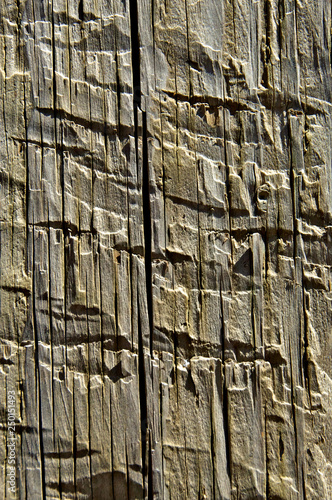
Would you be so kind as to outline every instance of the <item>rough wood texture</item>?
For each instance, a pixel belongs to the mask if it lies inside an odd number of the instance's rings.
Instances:
[[[2,0],[0,37],[1,317],[0,385],[1,400],[0,497],[24,499],[170,499],[332,499],[331,239],[332,235],[331,0],[25,0]],[[16,495],[8,491],[8,459],[10,390],[16,396]]]

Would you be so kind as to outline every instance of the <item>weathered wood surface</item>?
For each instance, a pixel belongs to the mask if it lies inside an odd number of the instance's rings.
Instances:
[[[0,497],[24,499],[264,499],[327,499],[332,497],[331,235],[332,184],[331,71],[331,0],[52,0],[2,0],[0,40],[0,135],[1,315],[0,390],[1,394]],[[16,391],[16,495],[8,492],[8,393]]]

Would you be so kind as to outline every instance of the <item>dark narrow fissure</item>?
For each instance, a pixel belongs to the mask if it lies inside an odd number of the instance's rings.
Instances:
[[[99,280],[99,289],[100,311],[100,331],[101,353],[101,369],[103,381],[104,381],[104,371],[105,367],[104,354],[104,326],[103,303],[102,280],[101,254],[101,247],[100,236],[98,239],[98,258]]]
[[[152,271],[151,240],[152,236],[151,223],[150,189],[148,155],[147,128],[147,122],[146,113],[142,111],[142,200],[144,243],[145,250],[144,255],[146,286],[146,294],[149,324],[150,348],[150,352],[152,356],[153,324],[152,283]],[[144,498],[152,499],[152,472],[150,454],[147,457],[147,434],[148,430],[147,411],[147,392],[146,385],[147,375],[145,372],[145,361],[143,337],[146,333],[142,331],[141,316],[141,312],[138,299],[138,347],[139,391],[141,415],[142,468],[144,494]],[[130,11],[132,68],[133,88],[134,121],[135,133],[135,146],[137,171],[139,174],[139,112],[141,112],[141,74],[140,45],[138,15],[138,4],[137,0],[129,0]],[[148,474],[147,492],[145,491],[146,487],[145,479]]]
[[[303,500],[307,500],[306,488],[305,471],[303,465],[302,468],[302,486]]]
[[[63,497],[62,492],[62,483],[61,466],[61,460],[60,455],[59,444],[58,442],[58,446],[59,464],[59,495],[61,500],[62,500]],[[28,496],[25,497],[28,498]]]
[[[265,485],[266,499],[270,498],[269,497],[270,480],[269,479],[269,463],[268,448],[267,435],[268,437],[267,430],[267,418],[266,409],[266,405],[265,403],[264,418],[264,422],[265,442]]]
[[[55,34],[55,24],[53,2],[52,3],[52,72],[53,94],[53,118],[54,130],[55,150],[56,164],[60,163],[61,192],[62,198],[62,204],[61,208],[62,212],[62,222],[63,242],[64,246],[63,250],[64,266],[64,310],[64,327],[66,367],[67,367],[67,320],[66,322],[67,314],[67,275],[66,240],[69,233],[68,228],[65,222],[65,169],[63,151],[63,138],[62,119],[60,114],[59,121],[59,126],[61,145],[59,142],[57,127],[58,110],[57,107],[57,96],[56,73],[56,53],[55,49],[56,45]]]
[[[144,363],[143,334],[141,326],[139,300],[138,301],[137,305],[138,311],[138,364],[139,386],[140,411],[141,413],[141,433],[142,455],[142,466],[143,486],[145,489],[145,484],[144,479],[146,475],[146,445],[147,423],[147,406],[146,383],[146,377]],[[146,493],[144,490],[144,498]]]
[[[142,112],[142,140],[143,146],[142,157],[142,190],[143,212],[144,239],[145,247],[145,264],[146,286],[147,302],[150,331],[150,351],[152,355],[153,346],[152,343],[153,338],[153,316],[152,293],[152,272],[151,243],[152,232],[151,229],[151,214],[150,197],[149,174],[148,155],[147,132],[147,124],[146,113]],[[140,83],[141,79],[140,60],[140,43],[138,27],[138,11],[137,0],[130,0],[131,41],[132,57],[133,96],[134,110],[135,139],[136,159],[138,163],[138,137],[139,133],[138,128],[138,111],[141,106],[141,87]]]
[[[55,23],[53,5],[53,1],[52,4],[52,63],[53,69],[52,67],[53,73],[52,73],[53,95],[53,101],[54,123],[55,144],[56,150],[58,145],[57,134],[56,122],[57,116],[57,111],[56,98],[57,94],[56,75],[56,53],[55,49],[57,45],[56,46],[55,33]]]
[[[53,443],[55,443],[55,429],[56,425],[55,418],[55,412],[54,410],[55,406],[54,393],[54,389],[53,384],[55,379],[54,374],[54,356],[53,347],[54,343],[53,334],[53,323],[52,304],[52,300],[51,277],[51,265],[52,265],[50,249],[51,249],[51,242],[50,227],[48,229],[48,271],[49,275],[48,284],[48,296],[49,318],[50,340],[51,362],[52,386],[51,384],[52,392],[52,404],[53,426]],[[48,212],[48,226],[49,226],[49,214]]]
[[[73,390],[73,473],[74,483],[75,499],[77,496],[77,466],[76,459],[78,455],[77,444],[77,432],[75,422],[76,424],[76,420],[75,403],[74,405],[75,397],[75,385],[74,383]],[[61,472],[61,468],[60,466],[60,470]],[[59,452],[60,454],[60,449]]]
[[[202,492],[201,483],[200,469],[199,468],[198,484],[197,495],[197,499],[200,500],[203,498],[204,498],[204,492]]]
[[[230,175],[230,167],[229,163],[231,158],[228,158],[227,143],[228,137],[228,133],[226,125],[226,114],[225,109],[223,113],[224,128],[223,133],[224,131],[224,150],[225,160],[224,158],[225,164],[225,184],[227,200],[228,205],[229,231],[230,244],[231,256],[231,262],[233,266],[233,258],[232,235],[232,229],[231,206],[231,198]]]
[[[2,116],[4,133],[5,137],[6,148],[7,158],[10,158],[8,147],[8,134],[7,123],[6,114],[7,108],[6,101],[4,101],[3,108]],[[7,73],[7,58],[6,54],[7,52],[7,48],[6,37],[4,37],[3,46],[3,50],[5,55],[4,59],[3,74],[6,75]],[[6,83],[7,79],[5,77],[3,80],[3,95],[4,97],[7,93],[7,87]]]
[[[222,299],[221,303],[223,319],[222,320],[222,338],[223,360],[223,372],[224,376],[223,387],[223,420],[224,424],[225,446],[226,456],[227,472],[231,483],[231,453],[230,432],[228,418],[228,396],[226,382],[226,368],[224,363],[225,357],[226,339],[225,318],[224,303]],[[226,193],[228,206],[229,228],[229,233],[231,253],[231,265],[233,265],[232,236],[231,202],[231,198],[230,179],[229,180],[230,170],[227,147],[228,131],[226,125],[226,113],[224,109],[223,116],[223,126],[225,165],[225,177]],[[221,291],[221,299],[222,297],[222,289]]]
[[[290,378],[291,400],[291,407],[293,424],[294,432],[294,459],[296,466],[296,482],[299,487],[298,464],[298,451],[299,447],[298,442],[298,431],[297,427],[296,408],[295,409],[296,402],[296,398],[295,400],[296,395],[294,389],[294,382],[293,363],[291,347],[290,339],[289,341],[290,366]]]
[[[160,123],[160,129],[161,145],[162,173],[162,187],[163,199],[164,221],[164,228],[165,248],[167,245],[167,238],[166,217],[166,175],[165,168],[164,151],[163,134],[164,136],[163,127],[163,120],[162,105],[161,98],[159,103]]]
[[[140,185],[139,172],[139,150],[138,137],[139,133],[138,128],[138,112],[136,104],[134,104],[134,120],[135,140],[135,145],[136,165],[136,169],[138,181],[139,186]]]
[[[153,471],[152,452],[151,434],[149,431],[149,455],[148,474],[148,500],[153,500],[154,497],[153,492]]]
[[[22,12],[20,4],[20,0],[16,0],[17,12],[17,21],[18,31],[21,35],[21,26]],[[19,49],[19,54],[20,52],[20,50],[21,46]],[[18,58],[21,60],[21,57]]]
[[[87,375],[88,377],[87,392],[88,412],[89,410],[88,417],[88,428],[89,450],[88,449],[89,457],[90,482],[90,486],[92,498],[94,498],[93,491],[93,485],[92,480],[93,476],[92,463],[91,436],[91,378],[90,367],[91,369],[90,354],[91,339],[90,332],[89,319],[89,315],[88,310],[89,312],[88,289],[88,277],[86,273],[86,281],[85,285],[86,295],[86,318],[88,339],[87,360],[87,365],[88,371]],[[73,401],[73,407],[75,402]]]
[[[225,337],[226,333],[225,322],[225,313],[224,309],[223,290],[223,284],[221,279],[220,286],[220,295],[221,315],[221,341],[222,359],[222,363],[224,366],[225,358]]]
[[[216,475],[215,466],[216,468],[215,459],[215,446],[214,439],[213,418],[213,408],[211,403],[210,410],[210,426],[211,430],[210,443],[211,454],[212,466],[212,480],[213,498],[216,498],[216,493],[215,489],[216,485]]]
[[[177,397],[177,402],[179,399],[179,391],[177,375],[177,367],[178,347],[178,337],[174,327],[174,337],[173,341],[174,357],[174,362],[173,360],[174,365],[171,373],[172,375],[172,384],[175,385],[176,389]]]
[[[284,445],[281,434],[279,436],[279,458],[281,461],[284,454]]]
[[[230,485],[232,480],[231,475],[231,448],[230,433],[229,424],[228,407],[229,409],[228,400],[228,396],[226,382],[226,369],[224,364],[223,370],[224,372],[223,396],[223,419],[224,425],[225,445],[226,455],[227,471],[230,481]]]
[[[117,49],[115,52],[115,58],[116,78],[116,83],[117,103],[117,121],[119,137],[121,138],[121,119],[120,115],[121,101],[121,90],[120,86],[119,65],[118,58]],[[135,110],[135,117],[136,115],[136,108]]]
[[[147,303],[149,320],[150,334],[150,350],[151,356],[153,349],[153,304],[152,281],[152,245],[151,216],[150,194],[149,177],[148,152],[147,135],[146,113],[142,112],[143,138],[143,163],[142,167],[143,172],[142,187],[143,209],[144,243],[145,241],[145,267],[146,285]]]
[[[114,308],[115,324],[116,344],[117,351],[119,351],[119,326],[118,307],[118,297],[117,286],[115,286],[114,289]]]
[[[249,271],[251,279],[251,321],[253,338],[254,346],[254,356],[257,360],[257,350],[259,347],[256,316],[255,311],[257,303],[255,292],[254,275],[253,276],[254,266],[253,260],[254,258],[253,250],[251,247],[249,250],[250,257],[249,261],[250,263],[250,267]],[[253,240],[249,237],[251,241]]]
[[[264,67],[262,78],[263,87],[268,88],[269,76],[269,67],[271,60],[271,37],[270,32],[271,28],[270,24],[271,10],[270,0],[265,0],[264,7],[265,29],[265,47],[261,47],[263,67]]]
[[[196,210],[197,208],[197,218],[198,240],[198,259],[197,263],[199,295],[198,294],[199,306],[199,328],[202,332],[204,330],[203,321],[203,288],[204,290],[203,283],[202,259],[201,242],[201,232],[200,209],[200,204],[199,181],[199,175],[200,173],[199,168],[200,162],[196,160],[196,187],[197,205]]]
[[[188,65],[189,85],[189,98],[192,98],[193,94],[193,88],[191,76],[191,70],[190,63],[191,59],[190,48],[189,25],[188,8],[187,1],[188,0],[185,0],[185,8],[186,26],[187,46],[187,57]],[[200,66],[196,63],[198,67]],[[194,60],[193,63],[195,64]]]
[[[331,29],[330,38],[330,64],[332,70],[332,31]],[[330,14],[332,19],[332,3],[331,5],[331,9]]]
[[[266,282],[268,279],[268,268],[270,261],[270,252],[269,243],[271,239],[270,232],[269,228],[266,228],[266,229],[263,233],[264,244],[265,248],[265,261],[263,271],[264,276]]]
[[[39,348],[37,321],[36,306],[36,282],[35,278],[36,274],[36,268],[35,261],[36,257],[35,252],[35,231],[34,224],[32,229],[33,241],[33,256],[32,282],[33,295],[32,293],[33,322],[34,327],[35,359],[35,379],[37,388],[38,398],[38,425],[40,453],[41,470],[42,494],[42,498],[46,500],[45,468],[45,460],[43,436],[42,407],[42,397],[41,380],[40,371]]]
[[[140,43],[138,29],[138,15],[137,0],[130,0],[130,12],[131,34],[131,43],[132,65],[133,87],[133,94],[134,104],[140,107],[141,105],[141,96],[140,73]]]
[[[307,109],[307,88],[305,84],[305,107],[304,124],[303,145],[303,154],[305,162],[305,164],[310,170],[311,164],[310,159],[311,161],[310,154],[311,152],[309,136],[310,132],[310,124],[309,119],[306,113]]]
[[[26,241],[28,241],[29,227],[29,220],[30,198],[30,191],[29,186],[30,182],[29,169],[29,150],[28,143],[29,145],[28,128],[29,122],[27,114],[27,103],[30,101],[26,93],[26,77],[24,77],[24,108],[23,112],[24,114],[25,136],[25,156],[26,178],[26,185],[25,200],[26,208],[25,206],[26,226]],[[26,260],[26,272],[28,275],[28,257]],[[0,313],[1,311],[1,298],[0,300]],[[27,249],[27,255],[29,252],[27,247]],[[1,243],[0,248],[2,248]]]
[[[80,0],[78,6],[78,15],[81,22],[85,21],[84,20],[84,15],[83,0]]]
[[[134,266],[133,257],[130,240],[130,236],[129,237],[129,248],[130,248],[129,252],[130,264],[129,262],[130,282],[130,299],[131,311],[130,315],[131,319],[131,349],[134,350],[135,346],[135,333],[134,326],[135,322],[134,299],[134,289],[133,284]],[[128,219],[128,235],[130,235],[129,221],[129,216]],[[128,203],[128,214],[130,213],[129,210],[129,200]],[[128,196],[128,201],[129,199],[129,194]]]
[[[293,134],[291,129],[290,116],[288,118],[289,144],[290,158],[290,167],[289,178],[291,194],[292,202],[292,208],[293,230],[293,254],[294,266],[296,266],[297,246],[297,239],[298,235],[297,226],[297,210],[296,195],[295,191],[296,187],[296,173],[294,169],[294,157],[292,147]]]
[[[304,379],[304,383],[306,388],[308,392],[310,404],[311,406],[311,394],[310,385],[308,353],[309,346],[308,337],[308,328],[309,328],[307,316],[307,307],[306,302],[307,298],[303,290],[303,319],[304,323],[303,328],[303,351],[302,361],[302,372]],[[302,279],[303,277],[303,267],[302,269]],[[300,353],[302,352],[301,348]],[[302,282],[303,284],[303,279]]]
[[[114,447],[113,442],[114,444],[113,431],[113,424],[112,426],[113,418],[112,406],[113,394],[111,389],[110,392],[110,403],[109,407],[110,411],[110,416],[109,420],[110,426],[110,446],[111,464],[112,468],[111,472],[112,482],[112,498],[115,499],[114,476]]]
[[[284,48],[282,23],[284,19],[285,15],[285,11],[284,7],[283,0],[278,0],[278,21],[277,34],[277,38],[279,50],[280,72],[280,76],[282,82],[282,53]]]
[[[128,500],[130,500],[131,497],[130,492],[130,478],[129,467],[128,458],[127,447],[126,449],[126,480],[127,492],[127,496]]]
[[[152,30],[153,48],[153,52],[155,55],[155,42],[154,44],[155,36],[155,0],[151,0],[151,22]],[[154,63],[155,65],[155,60]]]

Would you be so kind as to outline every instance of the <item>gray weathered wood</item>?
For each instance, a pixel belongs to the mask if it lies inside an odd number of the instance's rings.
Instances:
[[[170,499],[332,499],[331,239],[332,235],[331,0],[17,0],[2,0],[0,30],[0,325],[1,331],[0,354],[0,497],[26,499]],[[16,494],[9,493],[10,397],[15,394]]]

